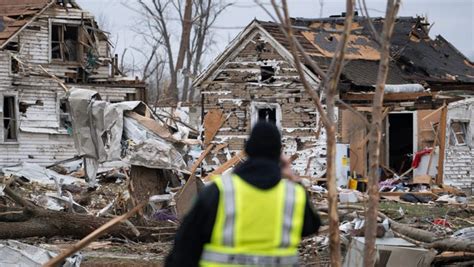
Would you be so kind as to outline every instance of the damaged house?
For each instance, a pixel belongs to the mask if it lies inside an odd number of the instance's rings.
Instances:
[[[398,175],[409,173],[414,175],[429,174],[439,183],[451,183],[470,193],[474,183],[472,143],[473,115],[469,100],[458,101],[472,96],[474,89],[474,64],[440,35],[433,39],[429,37],[429,24],[421,17],[401,17],[397,19],[392,39],[391,56],[384,103],[385,112],[381,167]],[[254,20],[231,42],[225,50],[196,80],[194,84],[201,91],[203,115],[218,111],[222,112],[224,121],[213,142],[227,144],[227,148],[208,160],[209,165],[219,165],[230,157],[231,153],[241,150],[253,123],[260,119],[274,122],[282,131],[285,154],[298,156],[293,162],[294,168],[301,175],[319,178],[325,175],[325,133],[316,110],[301,84],[290,53],[289,43],[277,23]],[[339,88],[339,98],[367,116],[369,120],[380,55],[378,47],[366,17],[355,16]],[[338,115],[337,174],[339,185],[346,185],[350,175],[367,176],[367,129],[357,116],[340,105]],[[328,67],[334,54],[344,23],[343,15],[319,19],[293,19],[294,33],[306,52],[323,70]],[[434,150],[421,157],[421,167],[412,167],[412,156],[425,148]],[[319,83],[319,76],[305,63],[306,78],[316,87]],[[372,22],[376,31],[381,32],[383,20],[375,18]]]
[[[77,154],[71,134],[71,120],[66,99],[66,92],[69,88],[78,87],[95,91],[101,94],[102,98],[111,102],[117,102],[125,100],[144,100],[145,92],[145,84],[127,77],[119,71],[117,56],[111,56],[111,45],[105,32],[98,28],[97,23],[89,12],[81,9],[74,1],[56,0],[0,0],[0,104],[1,108],[0,147],[0,166],[10,165],[20,162],[30,162],[44,165],[73,157]]]

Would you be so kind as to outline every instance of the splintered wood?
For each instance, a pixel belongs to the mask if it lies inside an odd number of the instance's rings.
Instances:
[[[215,170],[204,178],[203,180],[206,181],[212,180],[212,178],[213,176],[221,174],[230,168],[233,167],[243,160],[246,156],[245,152],[243,151],[241,151],[229,160]]]
[[[214,145],[210,145],[202,152],[200,156],[192,166],[190,169],[191,175],[183,187],[178,194],[176,202],[177,212],[179,218],[182,218],[187,211],[188,211],[192,204],[192,199],[197,195],[198,191],[198,184],[196,184],[200,181],[196,177],[196,171],[201,163],[214,147]]]
[[[151,118],[146,117],[139,114],[135,112],[128,112],[127,111],[126,116],[132,118],[151,131],[161,137],[165,139],[170,139],[171,137],[171,133],[165,127],[158,124],[158,122]]]
[[[216,109],[212,109],[205,115],[204,120],[204,138],[205,136],[204,142],[204,146],[207,147],[212,141],[219,130],[222,126],[225,121],[225,118],[223,113],[222,110]]]

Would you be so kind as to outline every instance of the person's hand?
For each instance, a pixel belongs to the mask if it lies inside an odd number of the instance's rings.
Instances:
[[[300,180],[299,176],[295,174],[291,168],[291,163],[289,158],[283,155],[281,157],[281,165],[282,177],[285,178],[286,178],[295,182],[299,182]]]

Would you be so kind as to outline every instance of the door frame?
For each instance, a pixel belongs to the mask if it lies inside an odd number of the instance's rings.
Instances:
[[[412,122],[413,132],[412,134],[413,138],[413,142],[412,153],[415,154],[418,150],[418,124],[417,111],[394,111],[388,113],[385,119],[385,130],[386,134],[385,139],[385,165],[389,167],[390,157],[390,134],[389,129],[390,125],[389,122],[389,118],[390,114],[406,114],[411,113],[413,118]]]

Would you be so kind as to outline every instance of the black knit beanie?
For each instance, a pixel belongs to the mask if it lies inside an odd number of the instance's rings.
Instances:
[[[250,158],[262,158],[279,161],[281,153],[282,146],[281,141],[281,137],[280,133],[278,129],[274,124],[263,121],[258,121],[254,126],[252,130],[249,138],[245,146],[245,151]]]

